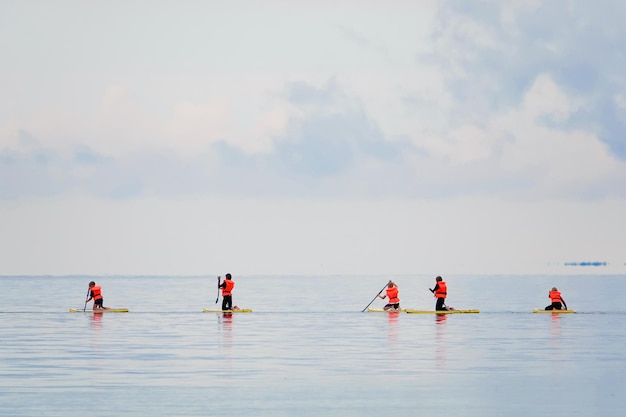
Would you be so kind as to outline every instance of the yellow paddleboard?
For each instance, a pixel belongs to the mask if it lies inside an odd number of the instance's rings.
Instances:
[[[537,309],[533,309],[532,313],[545,313],[560,314],[564,314],[575,313],[575,311],[573,310],[553,310]]]
[[[252,312],[252,309],[241,309],[231,310],[211,309],[203,309],[203,312],[225,313],[248,313]]]
[[[477,309],[451,310],[434,311],[428,310],[416,310],[408,309],[407,308],[406,313],[413,314],[461,314],[478,313],[481,311]]]
[[[76,312],[97,313],[120,313],[129,312],[129,308],[118,308],[102,309],[90,310],[92,309],[86,310],[73,308],[69,308],[69,312]]]
[[[380,312],[385,313],[404,312],[407,310],[401,309],[397,310],[389,309],[391,310],[377,309],[368,308],[367,311],[368,312]]]

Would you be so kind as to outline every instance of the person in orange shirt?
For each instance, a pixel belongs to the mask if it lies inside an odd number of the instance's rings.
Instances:
[[[101,290],[101,287],[96,285],[94,281],[89,282],[89,297],[86,301],[86,303],[92,300],[94,301],[93,306],[93,310],[104,309],[109,309],[103,306],[103,298]]]
[[[551,305],[545,307],[545,310],[562,310],[564,306],[566,311],[568,309],[566,304],[560,293],[556,287],[552,287],[551,291],[549,293],[549,297],[551,301]]]
[[[232,297],[232,291],[235,287],[235,283],[232,279],[230,272],[225,275],[225,280],[217,287],[222,289],[222,295],[223,299],[222,306],[222,310],[233,310]]]
[[[400,310],[400,303],[398,286],[394,282],[390,280],[388,284],[387,283],[386,295],[382,296],[379,293],[377,296],[382,299],[389,298],[388,303],[384,306],[384,310]]]

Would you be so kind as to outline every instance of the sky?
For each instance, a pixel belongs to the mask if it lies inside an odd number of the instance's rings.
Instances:
[[[626,39],[624,2],[575,0],[327,1],[111,1],[107,2],[0,0],[0,275],[131,274],[181,275],[242,274],[420,274],[626,273]],[[607,262],[601,267],[570,266],[581,262]]]

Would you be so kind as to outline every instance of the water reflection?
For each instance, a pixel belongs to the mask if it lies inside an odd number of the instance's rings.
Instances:
[[[562,360],[561,353],[561,314],[553,313],[550,320],[550,343],[551,371],[552,377],[558,377],[561,371]]]
[[[436,323],[438,324],[442,324],[446,322],[447,318],[447,314],[436,314]]]
[[[446,355],[447,333],[446,325],[447,323],[447,314],[435,314],[436,334],[436,362],[438,368],[446,368]]]
[[[218,316],[218,327],[220,331],[220,336],[221,346],[229,348],[233,347],[232,346],[232,335],[234,315],[233,313],[224,313]]]
[[[388,340],[391,344],[397,342],[398,338],[398,325],[400,312],[387,312],[388,320]]]
[[[221,327],[226,330],[231,331],[232,331],[233,315],[233,313],[223,313],[220,321],[221,323]]]
[[[96,312],[91,314],[90,320],[90,324],[92,328],[100,330],[102,327],[102,319],[104,314],[101,312]]]
[[[554,347],[558,347],[560,343],[561,333],[561,314],[551,314],[550,326],[551,344]]]

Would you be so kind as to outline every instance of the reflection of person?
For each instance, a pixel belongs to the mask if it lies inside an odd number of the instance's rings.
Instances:
[[[101,291],[101,287],[96,285],[94,281],[89,282],[90,295],[86,302],[88,302],[93,299],[94,303],[93,304],[93,310],[102,309],[109,309],[103,306],[103,297]]]
[[[222,306],[222,310],[233,310],[232,303],[232,291],[235,285],[235,281],[232,281],[232,277],[230,273],[225,274],[225,280],[217,286],[222,289],[222,295],[223,299]]]
[[[568,309],[564,299],[562,298],[561,294],[556,287],[552,287],[551,291],[549,293],[549,297],[551,301],[551,305],[545,307],[545,310],[562,310],[564,305],[566,311]]]
[[[445,299],[447,296],[447,285],[443,280],[441,276],[436,276],[436,284],[434,288],[429,290],[434,293],[435,298],[437,298],[435,309],[437,311],[446,311],[449,309],[445,305]]]
[[[395,310],[399,310],[400,306],[399,291],[397,286],[394,282],[390,280],[388,284],[387,283],[386,295],[382,297],[379,293],[377,296],[382,299],[389,298],[388,303],[384,306],[384,310],[388,310],[392,309]]]

